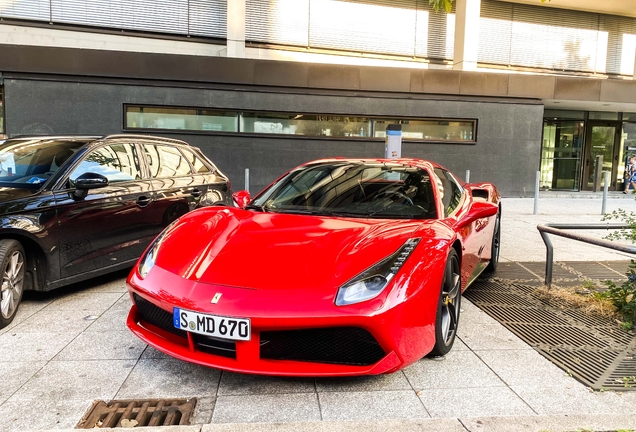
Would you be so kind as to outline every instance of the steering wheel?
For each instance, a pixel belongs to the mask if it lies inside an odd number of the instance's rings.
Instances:
[[[394,196],[400,199],[410,206],[414,205],[413,201],[406,195],[398,191],[387,190],[382,192],[381,192],[374,196],[372,200],[373,201],[375,201],[380,199],[384,197],[388,198]],[[394,199],[395,202],[398,199]]]

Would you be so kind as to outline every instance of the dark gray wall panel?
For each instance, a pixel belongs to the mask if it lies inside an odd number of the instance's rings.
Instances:
[[[433,143],[403,143],[403,156],[428,159],[441,163],[463,178],[466,170],[471,169],[471,181],[494,181],[505,196],[529,195],[532,191],[540,157],[543,106],[534,104],[415,99],[400,98],[396,96],[377,97],[365,96],[312,95],[236,90],[221,90],[112,84],[104,84],[7,78],[4,82],[7,133],[11,135],[37,133],[68,134],[107,134],[123,132],[123,103],[221,108],[241,110],[286,111],[304,113],[347,114],[385,116],[473,118],[478,120],[477,145],[464,145]],[[235,191],[244,187],[244,168],[250,168],[252,192],[259,190],[286,170],[306,161],[318,158],[339,156],[356,157],[383,157],[385,144],[380,141],[336,140],[267,137],[242,135],[204,135],[175,133],[161,134],[181,138],[201,148],[230,177]]]

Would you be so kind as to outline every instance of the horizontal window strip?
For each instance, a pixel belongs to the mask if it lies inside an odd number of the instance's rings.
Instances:
[[[159,130],[210,133],[237,133],[316,138],[348,138],[385,139],[387,126],[391,124],[400,124],[402,128],[402,135],[405,140],[414,141],[469,143],[476,142],[477,123],[474,119],[398,118],[372,117],[352,115],[347,115],[265,112],[250,112],[212,109],[129,105],[125,105],[124,130]]]

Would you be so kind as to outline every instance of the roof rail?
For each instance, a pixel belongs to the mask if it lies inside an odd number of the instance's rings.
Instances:
[[[164,142],[169,143],[185,145],[190,146],[187,142],[180,140],[172,138],[168,138],[159,136],[146,135],[138,134],[111,134],[104,136],[100,138],[104,140],[109,139],[126,139],[124,138],[133,139],[145,139]]]
[[[40,134],[42,135],[34,134],[21,134],[8,137],[7,140],[12,139],[89,139],[94,140],[102,137],[98,135],[60,135]]]

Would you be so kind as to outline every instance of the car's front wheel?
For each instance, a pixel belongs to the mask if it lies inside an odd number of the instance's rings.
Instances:
[[[500,232],[501,228],[500,224],[501,220],[501,210],[499,210],[496,216],[495,221],[495,225],[491,245],[491,259],[488,265],[485,270],[487,273],[494,272],[497,268],[499,259],[501,243],[501,236]]]
[[[25,270],[25,255],[24,250],[20,242],[10,239],[0,240],[0,268],[2,271],[2,279],[0,289],[0,328],[5,327],[11,323],[15,316],[22,298],[24,284]]]
[[[435,330],[435,345],[429,355],[434,357],[446,355],[452,348],[457,332],[460,312],[461,296],[461,279],[459,259],[455,250],[451,249],[448,256],[445,268],[443,280],[437,308]]]

